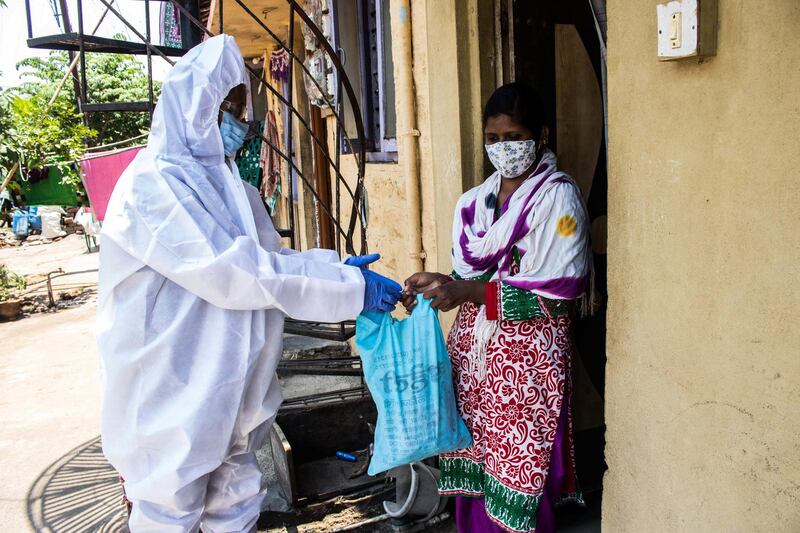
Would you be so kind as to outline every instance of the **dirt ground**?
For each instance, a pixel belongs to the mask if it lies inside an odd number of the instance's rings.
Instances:
[[[98,361],[93,334],[94,304],[88,303],[79,307],[55,313],[38,314],[14,322],[0,323],[0,337],[3,347],[0,359],[0,414],[0,470],[3,480],[0,486],[0,521],[5,531],[34,531],[28,516],[29,510],[36,502],[29,498],[34,483],[48,467],[76,447],[99,435],[99,409],[100,385]]]
[[[83,235],[71,234],[60,240],[49,244],[25,245],[14,247],[8,246],[0,247],[0,263],[4,263],[12,270],[22,275],[43,274],[62,268],[66,271],[97,269],[99,258],[98,253],[88,253]]]
[[[93,332],[95,308],[93,294],[76,307],[52,313],[38,313],[16,321],[0,323],[0,339],[3,348],[0,359],[0,417],[0,469],[3,479],[0,489],[0,522],[4,531],[35,531],[28,514],[37,506],[32,497],[35,483],[44,472],[71,450],[99,435],[99,405],[100,385],[98,361]],[[73,235],[57,242],[32,246],[0,248],[0,261],[19,274],[36,279],[59,268],[69,271],[97,269],[98,253],[88,254],[82,237]],[[66,277],[54,280],[56,291],[64,291],[79,286],[91,288],[97,284],[97,272],[72,278]],[[46,283],[31,286],[31,293],[46,293]]]

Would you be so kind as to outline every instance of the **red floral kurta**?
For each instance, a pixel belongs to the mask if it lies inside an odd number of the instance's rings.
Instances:
[[[448,339],[448,349],[453,365],[458,407],[474,439],[474,446],[441,456],[440,492],[449,494],[484,496],[487,513],[491,519],[510,531],[535,531],[536,514],[550,464],[550,456],[565,395],[570,393],[570,363],[571,359],[570,322],[567,314],[553,315],[543,309],[537,318],[514,321],[500,319],[496,333],[488,343],[485,381],[474,371],[475,323],[480,307],[467,302],[460,309]],[[568,420],[566,479],[561,493],[580,499],[575,478],[571,415],[566,412]]]

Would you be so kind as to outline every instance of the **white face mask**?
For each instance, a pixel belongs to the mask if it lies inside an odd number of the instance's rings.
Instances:
[[[506,178],[515,178],[519,176],[534,163],[536,155],[536,147],[534,139],[524,141],[507,141],[484,145],[489,158],[494,167]]]

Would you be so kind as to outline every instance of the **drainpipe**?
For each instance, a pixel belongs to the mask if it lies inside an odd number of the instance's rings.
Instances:
[[[393,27],[399,31],[394,32],[395,71],[398,135],[400,160],[405,178],[409,232],[409,251],[414,271],[423,271],[426,255],[422,243],[421,203],[419,159],[419,132],[416,121],[413,69],[412,38],[410,0],[391,0],[392,21],[397,21]]]

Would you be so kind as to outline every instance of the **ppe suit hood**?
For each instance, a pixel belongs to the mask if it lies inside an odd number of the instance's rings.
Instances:
[[[242,235],[258,238],[252,211],[235,164],[226,160],[218,123],[219,107],[232,88],[247,83],[244,63],[234,37],[220,34],[193,48],[176,63],[163,83],[162,92],[155,110],[147,147],[139,153],[118,183],[111,201],[126,187],[135,187],[137,192],[126,197],[135,204],[131,208],[157,227],[167,218],[176,198],[191,194],[232,238]],[[121,221],[120,216],[126,217],[132,210],[124,209],[105,223],[104,234],[115,240],[123,238],[128,224]],[[172,192],[164,195],[155,192],[166,185]],[[138,184],[127,183],[135,174]],[[181,228],[174,228],[176,235]]]
[[[218,124],[218,114],[220,105],[231,89],[248,81],[241,53],[233,37],[226,35],[219,35],[208,40],[191,50],[177,62],[164,82],[159,100],[154,113],[152,127],[148,142],[148,149],[165,158],[189,158],[208,165],[220,164],[225,160]]]

